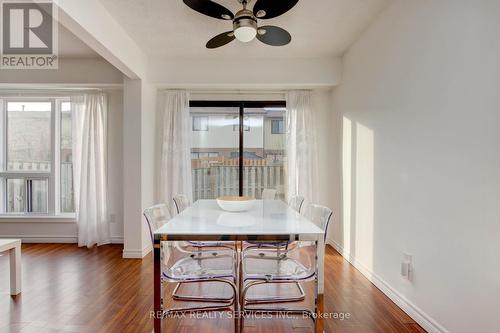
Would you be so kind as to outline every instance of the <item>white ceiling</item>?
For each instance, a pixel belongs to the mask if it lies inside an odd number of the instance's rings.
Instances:
[[[318,58],[342,55],[380,11],[392,0],[301,0],[292,10],[277,18],[259,21],[260,25],[276,25],[286,29],[292,34],[292,42],[284,47],[274,47],[265,45],[256,40],[246,44],[235,41],[223,47],[213,50],[206,49],[205,45],[208,40],[219,33],[231,30],[231,22],[215,19],[198,13],[189,8],[180,0],[99,0],[150,58],[235,58],[264,58],[268,59],[283,58]],[[215,0],[235,12],[241,8],[237,0]]]
[[[100,56],[93,50],[63,26],[60,23],[58,26],[58,48],[59,58],[99,58]]]

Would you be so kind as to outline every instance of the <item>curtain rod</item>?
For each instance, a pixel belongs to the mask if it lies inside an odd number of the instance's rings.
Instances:
[[[0,96],[4,95],[13,96],[39,95],[55,94],[68,95],[87,92],[104,92],[103,88],[91,87],[23,87],[16,87],[4,88],[0,86]]]
[[[55,90],[62,91],[71,91],[92,90],[115,89],[122,89],[124,85],[120,84],[60,84],[56,83],[52,84],[44,84],[16,83],[0,83],[0,90],[21,91],[37,91],[42,90],[51,91]]]
[[[283,94],[289,91],[299,90],[304,91],[312,91],[312,89],[293,89],[271,90],[258,90],[248,89],[226,90],[215,90],[193,89],[170,89],[167,88],[158,90],[161,92],[181,90],[186,90],[193,94],[234,94],[238,95],[253,94]]]
[[[42,88],[4,88],[0,87],[0,92],[11,92],[16,93],[37,92],[52,92],[57,91],[62,92],[60,91],[69,92],[91,91],[103,91],[103,89],[101,88],[67,88],[63,89],[57,88],[50,89]]]

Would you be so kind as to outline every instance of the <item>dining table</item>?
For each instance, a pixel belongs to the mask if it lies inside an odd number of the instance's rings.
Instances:
[[[215,200],[198,200],[154,232],[154,244],[153,248],[154,264],[154,313],[162,313],[161,276],[161,242],[170,241],[241,241],[264,242],[302,241],[314,244],[316,253],[314,283],[314,333],[324,333],[324,321],[323,317],[324,305],[324,270],[325,236],[324,230],[297,212],[281,200],[256,200],[253,206],[249,210],[241,212],[228,212],[221,209]],[[154,333],[160,333],[162,328],[162,316],[154,316]],[[235,325],[235,332],[239,329]]]

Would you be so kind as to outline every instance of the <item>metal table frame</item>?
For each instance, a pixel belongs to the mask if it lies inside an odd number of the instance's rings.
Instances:
[[[268,242],[293,241],[315,241],[316,250],[315,298],[315,307],[314,311],[315,315],[315,333],[324,333],[324,320],[321,315],[324,313],[324,256],[325,252],[324,233],[320,234],[296,235],[297,234],[253,235],[230,234],[220,235],[196,235],[188,234],[182,235],[178,234],[174,235],[169,235],[155,232],[153,253],[154,259],[154,308],[155,314],[163,313],[162,303],[161,256],[161,242],[166,241],[264,241]],[[155,315],[154,322],[154,333],[160,333],[162,329],[162,316]],[[235,324],[235,332],[239,332],[239,325]]]

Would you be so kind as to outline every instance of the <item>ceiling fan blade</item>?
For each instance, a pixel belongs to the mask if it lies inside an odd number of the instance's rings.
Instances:
[[[232,20],[234,17],[233,13],[230,10],[223,6],[210,0],[183,0],[185,4],[194,10],[208,16],[220,19],[227,20]]]
[[[207,48],[212,49],[220,47],[225,45],[229,43],[235,39],[235,37],[233,31],[227,31],[216,36],[209,40],[206,45]]]
[[[285,13],[295,6],[299,0],[257,0],[254,6],[253,11],[254,15],[259,18],[264,19],[268,19],[276,17],[281,15]]]
[[[289,44],[291,40],[291,35],[285,30],[279,27],[275,26],[263,26],[258,28],[257,39],[266,44],[273,46],[283,46]]]

